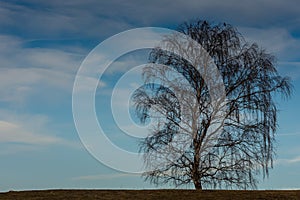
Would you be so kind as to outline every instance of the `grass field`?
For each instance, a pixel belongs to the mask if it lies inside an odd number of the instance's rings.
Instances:
[[[4,193],[0,193],[0,199],[3,200],[28,200],[37,200],[44,199],[49,200],[60,199],[58,200],[67,199],[82,199],[86,200],[93,199],[109,200],[114,199],[114,200],[121,199],[135,199],[133,200],[142,199],[149,200],[160,199],[171,200],[178,199],[182,199],[186,200],[191,199],[210,199],[208,200],[216,199],[227,200],[258,199],[262,200],[269,199],[275,200],[283,199],[300,200],[300,190],[284,190],[280,191],[276,190],[270,190],[262,191],[264,190],[255,191],[213,190],[205,190],[201,191],[189,190],[45,190],[43,191],[12,191]]]

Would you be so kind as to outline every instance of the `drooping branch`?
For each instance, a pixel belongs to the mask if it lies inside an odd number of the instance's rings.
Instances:
[[[146,85],[136,92],[133,99],[136,107],[137,115],[142,123],[151,118],[154,125],[152,132],[141,144],[141,151],[145,153],[145,163],[151,170],[145,174],[146,179],[156,184],[162,184],[171,182],[176,186],[187,184],[193,184],[198,189],[210,187],[235,187],[240,188],[255,187],[257,183],[257,175],[262,172],[264,176],[268,174],[273,162],[275,136],[277,125],[277,108],[272,96],[276,94],[281,94],[285,97],[289,97],[291,92],[290,80],[286,77],[281,77],[276,70],[274,57],[263,50],[255,44],[247,44],[235,28],[227,24],[212,25],[205,21],[197,21],[181,25],[179,31],[188,36],[203,47],[203,51],[196,48],[191,40],[183,41],[178,39],[176,35],[167,36],[162,43],[171,50],[169,52],[158,47],[152,51],[149,57],[150,64],[145,68],[143,74]],[[212,59],[222,77],[226,95],[226,101],[216,101],[210,92],[212,85],[219,87],[220,82],[214,81],[217,77],[210,76],[210,86],[207,82],[207,74],[214,74],[209,64]],[[182,56],[174,54],[174,50]],[[205,55],[209,53],[209,58]],[[185,56],[188,60],[181,57]]]

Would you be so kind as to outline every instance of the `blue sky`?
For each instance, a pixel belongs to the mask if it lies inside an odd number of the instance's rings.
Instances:
[[[259,189],[279,189],[300,188],[300,127],[299,118],[300,108],[298,104],[300,100],[300,10],[297,1],[264,0],[260,1],[231,1],[222,2],[206,0],[191,0],[183,1],[177,0],[129,1],[113,0],[109,1],[83,0],[62,1],[14,0],[8,1],[0,0],[0,167],[0,191],[31,189],[62,188],[150,188],[155,187],[144,182],[139,175],[118,172],[102,164],[91,156],[81,142],[74,125],[72,111],[72,90],[77,71],[85,58],[94,47],[107,38],[122,31],[134,28],[149,26],[172,28],[185,21],[197,18],[218,22],[227,22],[236,27],[248,41],[255,41],[277,57],[278,68],[281,74],[291,76],[294,87],[294,93],[289,101],[277,99],[280,111],[277,141],[277,158],[269,178],[259,184]],[[97,91],[97,117],[104,124],[109,138],[124,149],[136,151],[136,141],[121,136],[117,127],[112,124],[107,107],[101,107],[101,101],[109,101],[108,93],[117,76],[108,71],[103,80],[103,90]],[[146,52],[124,56],[116,62],[115,72],[120,73],[133,64],[142,64]]]

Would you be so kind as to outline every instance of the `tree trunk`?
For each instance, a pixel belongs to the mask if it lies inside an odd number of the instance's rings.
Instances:
[[[194,160],[192,174],[194,186],[196,190],[202,190],[201,179],[200,180],[200,175],[198,169],[199,171],[200,157],[200,145],[199,140],[198,142],[196,138],[194,138],[193,142],[195,154],[194,156]]]
[[[198,180],[193,180],[195,189],[198,190],[202,190],[202,186],[201,181],[197,179]]]

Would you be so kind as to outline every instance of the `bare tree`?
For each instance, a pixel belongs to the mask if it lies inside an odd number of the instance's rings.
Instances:
[[[236,29],[227,24],[212,25],[205,21],[194,21],[180,26],[179,31],[187,36],[188,40],[184,41],[176,34],[165,37],[161,47],[154,49],[150,55],[150,64],[144,70],[145,85],[135,92],[133,99],[135,103],[136,113],[142,123],[151,122],[151,134],[141,142],[141,152],[145,153],[144,159],[149,171],[144,174],[145,179],[155,184],[162,184],[171,183],[177,186],[189,184],[193,184],[196,189],[209,188],[256,188],[259,174],[268,175],[269,169],[273,167],[275,133],[277,125],[277,108],[273,98],[274,94],[278,93],[286,97],[290,97],[291,87],[289,79],[279,75],[275,67],[274,57],[255,45],[246,43]],[[212,65],[216,66],[218,72],[213,71]],[[200,44],[202,48],[195,48]]]

